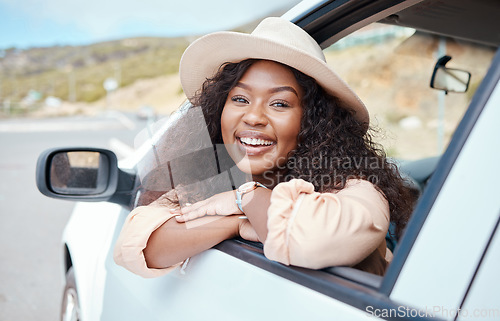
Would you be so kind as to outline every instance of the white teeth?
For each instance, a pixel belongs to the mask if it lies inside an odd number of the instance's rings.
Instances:
[[[274,144],[272,143],[274,142],[261,139],[246,137],[241,137],[240,140],[241,142],[246,144],[249,145],[264,145],[268,146]]]

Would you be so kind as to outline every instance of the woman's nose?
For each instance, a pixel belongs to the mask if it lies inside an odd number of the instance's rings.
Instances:
[[[250,105],[249,107],[243,116],[243,121],[247,124],[254,127],[255,126],[264,126],[268,124],[268,121],[266,113],[266,109],[264,105],[260,104],[256,104],[254,105]]]

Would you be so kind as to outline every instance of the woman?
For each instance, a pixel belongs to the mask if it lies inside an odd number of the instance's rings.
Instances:
[[[328,66],[318,44],[305,32],[294,24],[280,18],[266,18],[250,35],[231,32],[217,32],[201,38],[188,47],[181,60],[180,73],[183,89],[194,106],[201,106],[213,144],[223,144],[238,169],[249,175],[250,180],[236,189],[220,193],[191,205],[180,208],[176,191],[172,190],[150,205],[136,208],[128,217],[115,248],[115,262],[146,278],[163,275],[190,257],[207,249],[226,239],[238,236],[263,243],[265,257],[289,265],[316,268],[338,265],[346,265],[382,275],[393,257],[384,243],[390,220],[395,223],[398,233],[403,228],[412,208],[412,199],[394,165],[388,163],[382,150],[373,143],[368,132],[369,115],[364,105],[352,91]]]

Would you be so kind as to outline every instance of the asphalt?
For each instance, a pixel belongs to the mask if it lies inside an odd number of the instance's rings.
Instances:
[[[0,321],[51,321],[59,319],[63,282],[61,238],[64,227],[74,206],[73,202],[51,199],[40,194],[35,184],[35,169],[38,156],[43,150],[54,147],[77,146],[87,146],[113,149],[121,158],[133,149],[136,134],[144,127],[146,121],[138,119],[134,114],[125,114],[118,112],[109,112],[93,117],[78,117],[39,119],[18,119],[0,120]]]

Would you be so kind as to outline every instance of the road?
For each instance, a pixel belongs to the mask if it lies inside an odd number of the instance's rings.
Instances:
[[[70,146],[88,146],[106,148],[114,150],[120,159],[133,147],[136,134],[145,126],[146,122],[138,119],[135,115],[116,112],[108,112],[95,117],[82,117],[34,119],[0,120],[0,294],[0,321],[51,321],[58,320],[63,287],[61,235],[74,205],[73,202],[49,199],[38,192],[35,182],[35,168],[38,155],[47,148]]]

